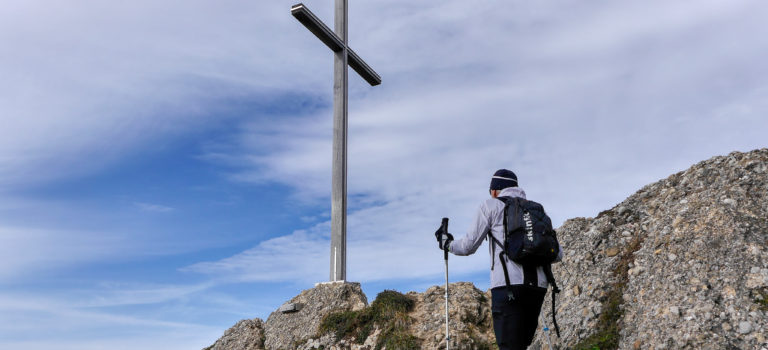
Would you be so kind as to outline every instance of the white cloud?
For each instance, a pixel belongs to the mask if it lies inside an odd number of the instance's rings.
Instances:
[[[137,285],[122,283],[108,283],[104,282],[100,289],[91,290],[79,300],[75,299],[71,301],[75,306],[85,308],[110,307],[116,306],[135,305],[157,304],[180,299],[188,296],[192,294],[204,291],[211,287],[212,283],[206,283],[191,285]]]
[[[490,175],[501,166],[516,170],[530,198],[543,202],[556,224],[575,216],[593,216],[648,184],[714,155],[766,146],[763,134],[768,128],[765,103],[768,72],[761,59],[768,53],[768,40],[754,35],[768,7],[754,2],[739,1],[731,3],[713,2],[589,4],[575,2],[523,4],[436,2],[370,4],[361,10],[355,28],[352,44],[383,77],[383,85],[369,89],[351,72],[349,184],[351,207],[349,222],[349,275],[359,281],[423,277],[439,273],[442,267],[429,236],[444,215],[455,220],[453,232],[463,233],[485,193]],[[275,182],[295,187],[299,196],[327,200],[330,192],[331,108],[307,116],[248,125],[228,156],[245,167],[232,178],[240,181]],[[325,276],[328,240],[319,239],[328,231],[315,229],[278,238],[228,259],[196,265],[193,270],[228,274],[254,280],[316,280]],[[484,251],[457,266],[458,272],[478,272],[488,268]],[[316,247],[319,252],[286,248],[293,245]],[[269,264],[277,256],[281,263]]]
[[[219,246],[220,241],[206,238],[199,239],[188,235],[181,239],[172,231],[159,227],[144,228],[140,223],[142,214],[119,213],[119,209],[107,208],[103,206],[94,208],[76,201],[25,199],[21,197],[8,196],[0,199],[0,252],[4,262],[0,266],[0,283],[22,284],[48,278],[47,276],[59,276],[77,272],[79,268],[109,264],[123,264]],[[146,208],[164,213],[166,208],[150,206]]]
[[[37,349],[46,348],[69,349],[118,349],[153,348],[179,349],[200,348],[212,344],[223,330],[212,327],[180,322],[171,322],[152,318],[123,315],[116,312],[109,312],[81,306],[73,306],[70,300],[1,293],[0,298],[0,334],[3,346],[16,349]]]
[[[0,77],[0,125],[0,189],[92,172],[110,164],[126,154],[150,149],[153,143],[222,122],[228,117],[211,111],[211,105],[220,105],[233,99],[265,98],[284,91],[312,91],[325,77],[307,73],[322,62],[304,61],[302,44],[282,45],[306,37],[287,11],[292,3],[285,1],[259,2],[231,2],[225,5],[201,1],[134,1],[127,3],[101,3],[87,0],[52,3],[38,0],[26,1],[8,0],[0,11]]]
[[[181,270],[183,271],[203,273],[212,275],[214,280],[221,282],[252,282],[256,281],[265,282],[286,281],[293,282],[313,280],[325,270],[329,260],[325,247],[328,241],[320,232],[320,226],[316,226],[310,233],[306,231],[297,231],[290,235],[279,237],[262,242],[257,246],[231,257],[219,261],[198,263]]]
[[[161,213],[165,213],[175,211],[175,208],[157,204],[146,203],[140,202],[135,202],[134,205],[138,208],[143,211]]]
[[[3,258],[3,262],[0,266],[0,280],[7,280],[13,278],[25,278],[34,273],[65,268],[78,264],[114,257],[121,246],[125,249],[128,244],[118,237],[103,235],[98,232],[81,231],[7,227],[0,226],[0,254]]]
[[[434,232],[440,222],[440,212],[471,212],[476,209],[474,204],[448,208],[457,199],[450,195],[444,196],[445,202],[431,206],[410,198],[400,201],[393,201],[381,206],[375,206],[355,212],[348,217],[348,279],[363,282],[398,279],[416,279],[433,276],[443,270],[442,254],[436,247]],[[198,263],[183,269],[183,271],[208,274],[217,282],[285,282],[298,285],[306,285],[326,280],[329,276],[330,248],[329,234],[331,223],[327,221],[306,230],[296,231],[289,235],[273,238],[234,256],[217,261]],[[480,248],[480,254],[469,258],[461,257],[461,264],[455,264],[452,271],[461,274],[470,273],[487,268],[488,258],[483,252],[485,248]],[[451,222],[452,232],[460,232],[470,224],[466,217]],[[463,203],[472,203],[466,199]]]

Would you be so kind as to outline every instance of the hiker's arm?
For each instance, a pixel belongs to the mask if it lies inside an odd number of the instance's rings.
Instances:
[[[450,251],[456,255],[471,255],[477,250],[482,243],[490,227],[490,223],[489,216],[487,212],[488,210],[485,205],[481,205],[476,216],[475,220],[468,233],[464,236],[454,241],[450,245]]]

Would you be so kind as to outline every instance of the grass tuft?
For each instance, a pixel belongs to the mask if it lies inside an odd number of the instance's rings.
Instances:
[[[360,311],[345,311],[328,314],[322,320],[319,329],[320,333],[327,333],[332,332],[335,336],[337,340],[347,337],[356,331],[362,324],[366,322],[364,313]]]
[[[337,340],[345,338],[354,338],[356,343],[363,344],[373,331],[374,327],[378,326],[382,330],[375,348],[377,350],[382,348],[393,349],[416,350],[420,348],[420,339],[408,333],[408,327],[412,321],[407,312],[413,311],[414,301],[401,293],[391,290],[386,290],[378,294],[372,305],[362,310],[332,313],[324,317],[319,328],[320,334],[333,333]]]
[[[606,298],[603,302],[602,311],[598,319],[596,330],[593,334],[583,340],[573,347],[577,350],[613,350],[618,349],[620,339],[621,321],[623,314],[623,297],[629,278],[629,265],[634,259],[634,254],[640,247],[642,240],[638,235],[629,244],[622,255],[613,273],[617,278],[617,282],[611,285]]]

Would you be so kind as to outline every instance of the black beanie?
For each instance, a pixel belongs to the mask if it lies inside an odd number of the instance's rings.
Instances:
[[[490,190],[501,190],[505,188],[518,186],[517,176],[511,171],[506,169],[500,169],[494,173],[491,182],[490,186]]]

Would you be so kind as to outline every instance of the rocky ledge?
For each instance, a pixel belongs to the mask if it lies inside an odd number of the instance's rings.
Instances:
[[[389,290],[380,293],[372,304],[368,305],[358,283],[319,284],[313,289],[306,290],[271,314],[265,323],[258,319],[240,321],[213,345],[204,350],[319,349],[331,350],[336,349],[364,350],[383,349],[445,349],[444,287],[433,286],[423,293],[410,292],[405,294]],[[466,281],[449,284],[449,305],[451,349],[492,349],[494,340],[491,327],[489,294],[482,292]]]

